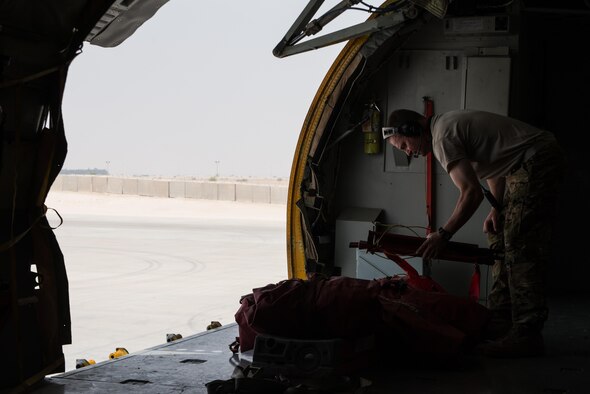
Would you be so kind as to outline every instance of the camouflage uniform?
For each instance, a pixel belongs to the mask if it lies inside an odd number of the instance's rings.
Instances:
[[[557,144],[549,144],[540,149],[530,158],[506,177],[506,185],[502,215],[503,231],[497,234],[489,234],[488,239],[491,248],[504,252],[504,260],[496,262],[492,269],[493,284],[488,300],[490,309],[500,314],[505,313],[512,318],[513,325],[540,332],[548,316],[548,310],[545,297],[545,274],[551,255],[551,234],[554,221],[558,189],[564,166],[563,152]]]

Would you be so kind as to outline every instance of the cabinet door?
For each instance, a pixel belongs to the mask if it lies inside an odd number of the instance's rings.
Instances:
[[[463,68],[464,72],[462,103],[462,108],[488,111],[503,115],[508,115],[509,94],[510,80],[510,57],[464,57],[465,64]]]

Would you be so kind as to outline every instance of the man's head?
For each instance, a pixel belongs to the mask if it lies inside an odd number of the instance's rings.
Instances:
[[[387,127],[383,127],[383,138],[385,139],[394,134],[400,134],[406,136],[416,136],[423,132],[420,122],[424,117],[415,111],[404,109],[399,109],[391,112],[388,121]]]
[[[427,149],[425,131],[426,119],[420,114],[414,111],[405,109],[400,109],[392,112],[389,117],[387,126],[382,128],[382,134],[384,139],[396,148],[406,152],[410,156],[418,157],[421,153],[423,155],[428,152],[424,149]]]

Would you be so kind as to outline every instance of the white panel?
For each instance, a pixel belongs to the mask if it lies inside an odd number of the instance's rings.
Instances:
[[[462,107],[466,109],[472,109],[488,111],[503,115],[508,115],[510,79],[510,58],[506,57],[465,57],[465,64],[466,62],[464,77],[464,94],[462,100]]]
[[[342,276],[352,277],[356,276],[356,249],[349,246],[350,242],[355,242],[367,240],[369,231],[373,229],[373,223],[378,220],[382,214],[382,210],[374,208],[351,207],[345,209],[339,216],[336,221],[335,238],[335,266],[340,267]]]

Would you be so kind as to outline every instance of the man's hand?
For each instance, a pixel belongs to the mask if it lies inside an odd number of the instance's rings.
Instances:
[[[492,208],[484,221],[483,226],[483,232],[487,234],[488,233],[495,234],[499,233],[502,229],[501,228],[500,215],[497,209]]]
[[[437,232],[433,232],[428,235],[426,239],[418,249],[417,248],[416,254],[421,255],[424,260],[428,260],[437,257],[441,251],[445,248],[448,242],[442,235]]]

